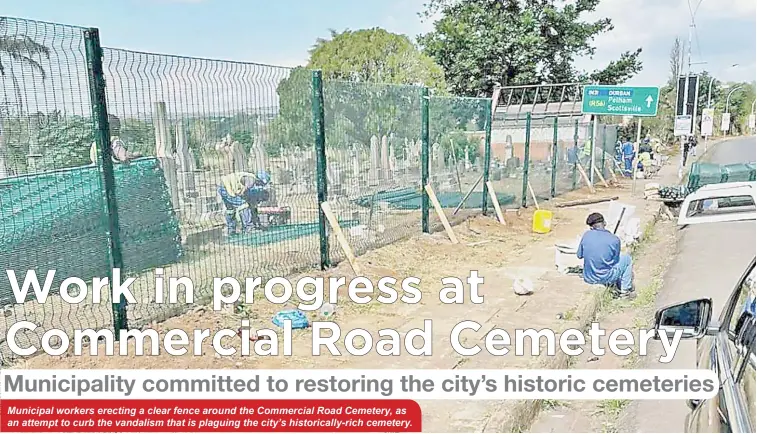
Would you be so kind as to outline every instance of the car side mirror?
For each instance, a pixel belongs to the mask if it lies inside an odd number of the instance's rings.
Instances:
[[[698,299],[679,304],[668,306],[657,311],[655,317],[655,329],[659,331],[663,331],[672,336],[678,330],[682,330],[682,338],[692,338],[696,339],[700,338],[706,334],[711,319],[712,311],[712,299]],[[659,332],[654,339],[659,339]]]

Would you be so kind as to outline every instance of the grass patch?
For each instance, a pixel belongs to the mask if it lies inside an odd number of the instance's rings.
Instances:
[[[542,409],[545,410],[550,410],[564,406],[563,405],[563,403],[558,400],[549,399],[546,399],[542,400]]]
[[[598,411],[603,414],[614,418],[617,417],[630,402],[630,400],[620,399],[610,399],[601,401],[598,405]]]

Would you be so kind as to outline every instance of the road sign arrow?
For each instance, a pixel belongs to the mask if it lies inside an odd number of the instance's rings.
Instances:
[[[646,98],[647,107],[649,108],[654,100],[652,96],[651,95]]]

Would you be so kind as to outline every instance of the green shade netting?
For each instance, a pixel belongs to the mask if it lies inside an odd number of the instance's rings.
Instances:
[[[63,279],[75,276],[86,280],[109,276],[108,220],[105,208],[105,197],[98,169],[94,165],[0,180],[0,269],[14,269],[18,278],[23,278],[27,270],[34,269],[41,281],[49,270],[56,270],[53,286],[55,291]],[[131,274],[176,262],[182,254],[179,224],[171,204],[170,195],[158,160],[154,158],[142,158],[125,165],[116,165],[114,169],[122,254],[125,272]],[[5,303],[11,300],[11,290],[5,281],[0,281],[0,302]]]
[[[420,191],[410,188],[381,191],[373,195],[363,196],[352,201],[357,205],[363,207],[371,207],[371,205],[380,202],[384,202],[388,203],[390,208],[405,210],[414,210],[421,209],[422,195]],[[438,200],[443,208],[456,208],[465,195],[458,192],[441,192],[436,194]],[[467,209],[476,209],[482,207],[482,199],[481,192],[473,192],[466,200],[462,208]],[[507,193],[500,193],[496,195],[501,206],[509,205],[515,201],[515,196]],[[486,201],[489,207],[493,206],[490,201]]]

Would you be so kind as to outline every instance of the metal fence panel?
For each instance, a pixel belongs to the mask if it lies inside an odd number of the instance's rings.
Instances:
[[[489,116],[490,99],[437,96],[430,98],[429,111],[430,154],[430,182],[443,208],[455,208],[462,203],[458,217],[480,212],[483,205],[483,181],[486,129]],[[514,199],[510,196],[500,193],[500,203],[504,206]]]
[[[325,127],[328,193],[330,202],[347,233],[353,248],[357,254],[421,232],[421,180],[420,176],[421,138],[421,87],[328,80],[324,80],[323,87],[325,106]],[[335,241],[331,243],[331,257],[339,260],[345,257]]]
[[[22,333],[16,340],[23,348],[31,344],[39,348],[41,335],[49,328],[59,328],[70,332],[74,329],[110,327],[112,316],[107,294],[103,291],[103,303],[91,304],[91,295],[81,304],[66,304],[59,296],[59,284],[69,276],[88,280],[109,275],[109,256],[106,213],[102,183],[102,168],[90,161],[94,132],[89,92],[83,28],[12,18],[0,18],[0,175],[0,270],[0,301],[3,311],[0,321],[0,335],[4,335],[12,324],[24,320],[40,324],[38,331]],[[26,303],[16,304],[7,270],[14,270],[19,284],[24,282],[26,270],[35,270],[41,284],[50,270],[55,270],[49,297],[43,305],[27,297]],[[4,339],[0,347],[0,363],[9,364],[14,358]]]
[[[187,276],[194,282],[196,302],[209,296],[213,277],[270,277],[287,274],[317,264],[319,252],[311,106],[310,71],[257,64],[170,56],[106,48],[104,65],[108,86],[107,93],[111,127],[130,151],[144,155],[129,164],[132,175],[118,184],[125,270],[140,277],[132,287],[139,303],[128,308],[130,325],[166,319],[187,307],[179,304],[155,304],[152,288],[156,269],[162,269],[164,278]],[[246,196],[222,189],[224,176],[245,173],[256,175],[261,171],[268,172],[273,187],[268,198],[260,204],[258,216],[265,230],[261,231],[248,226],[254,207],[244,205],[264,199],[254,193]],[[130,251],[150,252],[142,256],[128,255]]]

